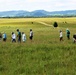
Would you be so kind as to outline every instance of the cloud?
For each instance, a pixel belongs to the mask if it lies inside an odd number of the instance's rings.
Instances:
[[[27,0],[27,2],[50,2],[50,0]]]
[[[30,11],[42,9],[45,10],[52,11],[55,10],[53,11],[58,10],[67,10],[76,9],[76,0],[0,0],[0,11],[13,10],[29,10]]]

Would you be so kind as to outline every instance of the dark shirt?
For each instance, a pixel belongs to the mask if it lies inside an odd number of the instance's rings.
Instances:
[[[74,37],[72,38],[76,39],[76,34],[72,36]]]
[[[0,32],[0,38],[2,38],[2,34]]]

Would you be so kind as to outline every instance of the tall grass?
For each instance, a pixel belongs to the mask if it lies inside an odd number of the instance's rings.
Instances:
[[[0,75],[76,75],[76,43],[75,45],[72,41],[72,36],[76,31],[75,26],[76,28],[76,18],[22,18],[18,19],[0,19],[0,32],[6,32],[7,36],[7,40],[6,42],[0,41]],[[27,39],[25,43],[17,43],[19,42],[13,43],[11,41],[11,33],[13,30],[16,34],[17,36],[17,32],[16,29],[19,28],[21,32],[24,31],[26,35]],[[52,25],[54,21],[57,21],[59,25],[59,27],[57,28],[52,27],[43,25],[44,24],[37,23],[41,21]],[[29,32],[30,28],[32,28],[34,33],[34,36],[33,41],[30,41],[29,38]],[[71,39],[69,40],[67,40],[66,35],[66,28],[69,28],[71,32]],[[63,35],[64,41],[60,42],[59,39],[59,30],[61,30],[63,31]],[[66,20],[67,24],[66,24],[62,22],[65,22]],[[33,21],[33,25],[32,23]]]

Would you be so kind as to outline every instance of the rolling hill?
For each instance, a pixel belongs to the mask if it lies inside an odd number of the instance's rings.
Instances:
[[[18,10],[20,11],[6,11],[0,12],[0,17],[40,17],[53,16],[76,16],[76,10],[72,10],[58,11],[53,11],[51,12],[43,10],[36,10],[31,12],[22,10]]]

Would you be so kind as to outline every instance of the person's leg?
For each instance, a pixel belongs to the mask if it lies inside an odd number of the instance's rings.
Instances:
[[[70,38],[70,35],[67,36],[69,41]]]
[[[60,42],[62,38],[60,36]]]
[[[13,42],[16,42],[15,38],[14,40],[13,38]]]
[[[22,43],[21,42],[21,37],[19,37],[18,42]]]
[[[62,36],[62,40],[63,42],[63,38]]]
[[[6,43],[6,39],[5,37],[5,41]]]
[[[63,37],[60,37],[60,41],[63,41]]]
[[[21,36],[20,38],[20,44],[21,42]]]
[[[15,41],[16,43],[16,38]]]
[[[75,39],[73,37],[73,43],[75,43]]]

